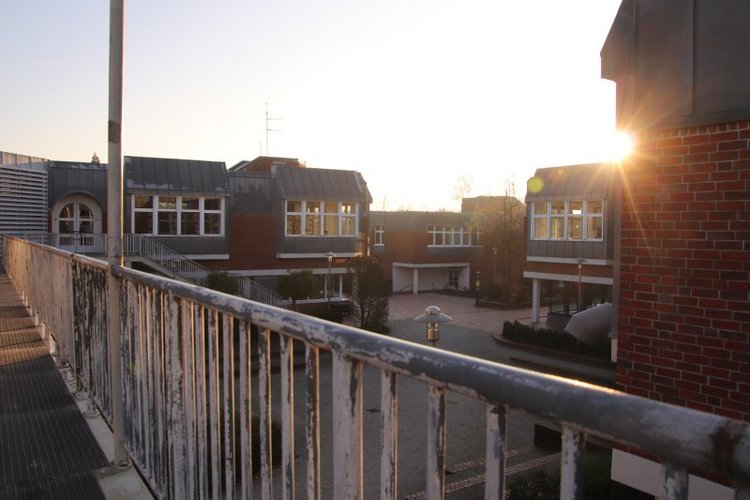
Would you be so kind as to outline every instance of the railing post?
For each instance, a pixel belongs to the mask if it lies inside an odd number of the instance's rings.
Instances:
[[[333,451],[334,471],[333,486],[334,490],[333,498],[347,500],[361,499],[363,495],[362,422],[362,367],[361,363],[346,357],[342,353],[334,352],[333,357]]]
[[[582,466],[585,443],[585,435],[581,432],[565,427],[564,426],[562,434],[561,478],[561,483],[560,498],[564,500],[577,500],[583,498],[583,479]]]
[[[398,459],[398,410],[397,375],[392,372],[382,371],[381,376],[381,437],[382,447],[380,461],[380,476],[381,480],[380,493],[381,500],[396,500],[397,496]]]
[[[307,500],[317,500],[321,499],[320,480],[320,415],[319,350],[317,346],[306,344],[306,362],[305,367],[306,383],[306,430],[307,468]]]
[[[505,493],[505,462],[507,443],[506,444],[507,426],[507,410],[505,406],[499,405],[488,405],[486,411],[487,429],[486,433],[485,482],[485,499],[490,500],[503,500]]]
[[[445,490],[445,464],[446,442],[445,409],[445,389],[430,385],[428,396],[427,441],[426,474],[426,498],[432,500],[444,498]]]
[[[688,490],[689,476],[687,470],[684,468],[676,466],[673,464],[667,463],[663,465],[664,475],[661,494],[659,498],[663,500],[687,500],[688,496]]]

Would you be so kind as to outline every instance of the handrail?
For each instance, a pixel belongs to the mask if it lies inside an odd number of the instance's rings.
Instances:
[[[122,290],[123,376],[127,449],[159,497],[202,498],[221,495],[252,496],[250,434],[252,417],[260,418],[260,478],[256,484],[262,498],[295,498],[295,429],[305,433],[305,488],[310,498],[321,498],[321,455],[320,350],[331,352],[332,442],[332,488],[327,497],[341,499],[360,498],[363,486],[363,365],[379,371],[381,424],[380,473],[381,497],[397,497],[399,405],[407,409],[416,403],[411,398],[399,403],[397,382],[400,376],[424,382],[427,390],[425,485],[427,498],[443,498],[445,491],[446,393],[454,393],[482,402],[486,405],[485,498],[499,500],[505,493],[505,458],[508,410],[518,409],[559,423],[562,428],[561,499],[580,498],[583,445],[587,434],[646,452],[665,463],[664,498],[682,498],[688,486],[688,471],[712,474],[732,482],[740,499],[747,495],[750,482],[750,427],[748,423],[582,383],[407,342],[127,268],[110,268]],[[7,271],[45,322],[64,331],[74,324],[77,333],[62,345],[71,359],[95,359],[101,350],[78,351],[90,344],[77,339],[103,330],[91,321],[89,310],[106,311],[106,280],[101,280],[100,269],[86,271],[86,262],[35,244],[12,240],[11,248],[5,248]],[[295,424],[293,352],[299,342],[305,348],[304,420]],[[280,401],[281,449],[281,481],[273,481],[271,419],[275,401]],[[278,337],[280,373],[271,376],[271,337]],[[47,284],[35,278],[40,275],[73,276]],[[71,304],[65,297],[82,295],[74,290],[86,290],[86,300]],[[257,407],[251,387],[258,390]],[[64,308],[62,321],[54,321]],[[82,311],[87,301],[96,302]],[[96,381],[98,370],[89,374]]]
[[[126,255],[137,255],[145,257],[178,276],[191,282],[206,287],[208,275],[211,271],[189,258],[154,238],[139,234],[127,233],[124,236],[124,251]],[[229,273],[230,277],[235,281],[239,294],[246,298],[275,306],[284,307],[287,301],[279,295],[248,277]]]

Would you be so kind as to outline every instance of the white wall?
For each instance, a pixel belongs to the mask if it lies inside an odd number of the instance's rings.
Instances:
[[[659,496],[663,475],[663,465],[650,460],[615,449],[612,454],[612,463],[611,478],[614,480],[654,496]],[[689,475],[688,500],[701,500],[705,499],[718,500],[732,500],[735,496],[731,488],[695,476]]]

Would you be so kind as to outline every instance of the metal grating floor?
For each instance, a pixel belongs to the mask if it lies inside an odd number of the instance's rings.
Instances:
[[[0,498],[19,499],[35,498],[48,499],[58,498],[99,499],[104,497],[93,471],[110,465],[90,431],[76,403],[68,390],[49,353],[47,345],[40,336],[7,275],[0,273]]]

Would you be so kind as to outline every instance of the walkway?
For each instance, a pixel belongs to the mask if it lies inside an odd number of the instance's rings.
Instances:
[[[39,329],[35,327],[7,275],[2,273],[0,277],[0,499],[57,498],[98,499],[105,497],[94,474],[96,470],[109,466],[107,458],[100,448],[48,352],[48,344],[42,340]]]

